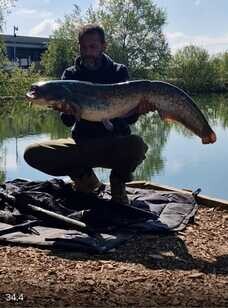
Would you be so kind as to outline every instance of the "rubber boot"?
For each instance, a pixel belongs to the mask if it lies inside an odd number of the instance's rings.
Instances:
[[[126,191],[125,182],[123,182],[123,180],[116,176],[111,173],[110,177],[110,181],[111,191],[112,201],[126,205],[129,205],[130,203],[129,199],[128,199]]]
[[[93,170],[90,171],[92,172],[86,173],[79,178],[75,179],[73,179],[73,186],[74,190],[78,192],[89,193],[96,193],[98,194],[105,186],[106,185],[101,182],[100,182]]]

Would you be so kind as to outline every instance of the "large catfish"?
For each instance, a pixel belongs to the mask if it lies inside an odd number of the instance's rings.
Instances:
[[[101,121],[108,122],[108,120],[118,117],[122,117],[137,112],[137,106],[142,102],[146,100],[151,107],[151,111],[157,111],[163,120],[171,120],[179,122],[189,129],[202,139],[202,143],[207,144],[216,142],[216,135],[209,125],[205,117],[189,95],[178,87],[168,83],[160,81],[138,80],[112,84],[100,84],[71,80],[52,80],[50,81],[44,81],[33,84],[30,91],[25,95],[32,101],[41,105],[46,105],[60,110],[63,104],[74,105],[75,113],[76,118],[81,118],[90,121]]]

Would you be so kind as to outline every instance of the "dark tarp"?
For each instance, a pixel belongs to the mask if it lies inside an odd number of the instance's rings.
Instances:
[[[146,189],[127,188],[127,192],[132,206],[126,206],[115,203],[110,200],[110,187],[107,185],[104,191],[97,196],[78,193],[73,190],[71,184],[65,182],[59,179],[54,179],[49,181],[37,182],[28,181],[20,179],[17,179],[0,185],[0,243],[11,243],[23,245],[34,245],[39,247],[84,250],[94,252],[102,252],[107,251],[115,247],[136,235],[145,232],[154,232],[159,233],[179,231],[184,229],[189,222],[193,219],[198,207],[193,196],[184,194],[166,191],[157,191]],[[31,209],[31,205],[37,207],[62,215],[82,224],[79,228],[72,228],[72,226],[56,217],[51,217],[41,212],[35,212]]]

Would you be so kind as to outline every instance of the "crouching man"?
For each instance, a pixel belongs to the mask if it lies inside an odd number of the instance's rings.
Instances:
[[[54,140],[33,144],[28,147],[24,154],[24,158],[27,163],[33,167],[41,171],[54,176],[63,176],[67,175],[74,181],[76,190],[87,193],[92,193],[98,191],[104,186],[99,180],[92,169],[98,167],[107,168],[111,169],[110,180],[112,200],[120,203],[129,204],[125,188],[125,182],[132,180],[132,174],[136,168],[145,158],[145,154],[148,148],[141,137],[131,134],[129,124],[134,123],[138,119],[138,115],[131,116],[126,118],[116,118],[111,121],[112,125],[108,126],[101,122],[92,122],[84,120],[77,121],[73,114],[74,110],[69,106],[61,111],[60,116],[64,124],[72,128],[72,138]],[[62,79],[67,80],[76,80],[107,84],[127,81],[129,78],[127,67],[122,64],[115,63],[105,52],[106,47],[105,34],[103,29],[98,25],[92,25],[88,24],[81,28],[78,39],[80,50],[80,56],[75,60],[75,64],[67,69],[63,72]],[[146,113],[147,109],[147,104],[142,102],[139,107],[138,114]]]

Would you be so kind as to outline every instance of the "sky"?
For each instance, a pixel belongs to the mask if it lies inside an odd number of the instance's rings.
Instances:
[[[155,4],[166,11],[167,18],[166,25],[162,28],[167,39],[172,52],[173,53],[180,48],[190,44],[193,44],[207,49],[210,54],[215,54],[221,52],[228,51],[228,0],[153,0]],[[78,4],[83,14],[89,6],[97,7],[98,0],[67,0],[63,1],[55,0],[18,0],[15,7],[11,9],[11,13],[7,16],[5,25],[3,29],[3,33],[8,34],[13,34],[13,29],[14,25],[18,27],[17,35],[36,36],[47,37],[52,34],[53,30],[58,27],[58,20],[64,18],[64,16],[71,13],[73,9],[73,5]]]

